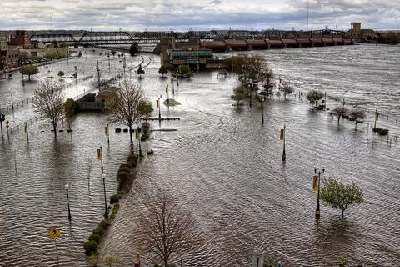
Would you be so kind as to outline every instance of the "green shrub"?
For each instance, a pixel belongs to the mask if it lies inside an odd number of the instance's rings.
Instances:
[[[133,155],[131,155],[127,157],[127,163],[132,165],[132,167],[136,167],[137,163],[137,157]]]
[[[97,244],[99,242],[100,238],[101,238],[99,234],[92,234],[89,238],[88,240],[91,241],[92,240],[96,242]]]
[[[100,224],[100,225],[103,229],[107,229],[108,228],[110,223],[109,220],[104,218],[104,220],[103,218]]]
[[[115,204],[114,204],[112,209],[112,213],[117,213],[119,209],[119,204],[117,203]]]
[[[112,213],[110,217],[110,218],[114,219],[119,209],[119,204],[117,203],[115,204],[114,204],[112,209]]]
[[[95,230],[92,231],[93,234],[97,234],[102,235],[104,230],[102,226],[98,226]]]
[[[373,130],[372,128],[373,132],[375,132],[381,135],[387,135],[389,131],[388,129],[384,128],[373,128]]]
[[[119,204],[117,203],[113,205],[112,209],[112,213],[110,217],[110,219],[115,219],[117,213],[119,209]]]
[[[96,241],[92,240],[85,242],[83,247],[84,247],[86,255],[90,255],[96,253],[97,251],[97,245]]]
[[[88,258],[88,260],[89,264],[93,266],[98,266],[96,265],[100,262],[99,261],[97,254],[91,254]]]
[[[110,197],[110,202],[111,204],[118,203],[118,202],[120,198],[118,194],[115,194]]]
[[[126,172],[119,172],[117,176],[117,181],[118,179],[119,183],[123,183],[128,177],[128,173]]]

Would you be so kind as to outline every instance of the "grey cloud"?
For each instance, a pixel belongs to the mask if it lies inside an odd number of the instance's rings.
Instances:
[[[146,27],[150,29],[200,29],[223,28],[274,28],[289,29],[293,27],[305,29],[307,0],[292,0],[280,1],[288,6],[280,12],[268,9],[268,1],[262,2],[257,0],[242,2],[235,0],[199,0],[194,3],[181,0],[172,0],[168,1],[158,0],[141,1],[121,0],[108,1],[78,0],[41,0],[37,1],[5,0],[0,0],[0,7],[5,15],[0,18],[0,28],[6,29],[48,27],[49,15],[52,13],[54,28],[72,28],[76,29],[89,27],[106,29],[121,27],[127,30],[140,30]],[[337,23],[339,28],[349,28],[351,22],[362,22],[365,27],[378,28],[397,28],[400,24],[400,0],[382,3],[376,0],[309,0],[309,22],[312,28],[335,27]]]

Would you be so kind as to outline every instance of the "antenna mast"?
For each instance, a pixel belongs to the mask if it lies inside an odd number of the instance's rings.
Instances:
[[[307,32],[309,29],[309,0],[307,0]]]

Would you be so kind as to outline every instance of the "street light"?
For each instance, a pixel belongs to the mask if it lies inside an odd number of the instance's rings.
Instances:
[[[162,97],[162,96],[161,94],[158,98],[157,96],[157,107],[159,111],[158,118],[159,121],[161,121],[161,110],[160,109],[161,105],[160,100]]]
[[[280,139],[283,140],[283,146],[282,157],[282,161],[286,161],[286,153],[285,148],[286,132],[286,125],[284,122],[284,125],[282,129],[281,128],[281,132]]]
[[[107,143],[109,144],[110,143],[109,136],[109,131],[108,127],[109,123],[107,123],[104,130],[105,132],[106,137],[107,135]]]
[[[107,199],[106,195],[105,180],[106,175],[103,172],[102,176],[103,184],[104,195],[105,203],[105,210],[104,217],[107,219],[108,218],[108,214]]]
[[[315,175],[317,175],[317,182],[318,186],[317,193],[317,206],[315,214],[316,219],[319,220],[320,216],[320,200],[319,202],[320,196],[320,177],[323,172],[324,174],[325,169],[323,168],[320,170],[319,170],[316,168],[314,168]]]
[[[65,186],[66,191],[67,195],[67,199],[68,215],[68,219],[70,222],[72,218],[71,215],[70,211],[69,198],[69,185],[68,182]]]
[[[97,78],[99,93],[101,90],[101,86],[100,88],[101,84],[100,77],[100,72],[99,63],[98,60],[96,64]]]
[[[261,95],[260,99],[262,111],[262,126],[264,123],[264,106],[265,96],[263,95]]]

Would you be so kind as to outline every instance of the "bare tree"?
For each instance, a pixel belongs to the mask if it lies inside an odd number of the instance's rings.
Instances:
[[[64,95],[62,91],[62,86],[56,82],[47,81],[39,85],[41,86],[34,91],[33,104],[34,110],[39,114],[41,118],[45,119],[51,122],[53,129],[55,137],[57,137],[57,126],[59,121],[63,119],[64,115]]]
[[[350,111],[349,116],[351,119],[355,121],[355,127],[357,131],[357,124],[363,121],[360,121],[361,118],[361,120],[364,119],[366,116],[365,111],[361,109],[354,109]]]
[[[165,267],[167,267],[172,256],[197,251],[204,243],[204,239],[202,233],[197,230],[197,224],[194,218],[187,212],[182,209],[173,199],[173,198],[165,193],[161,193],[155,200],[149,203],[147,213],[139,219],[136,237],[139,242],[141,250],[154,255],[163,261]]]
[[[262,84],[263,87],[265,92],[270,95],[271,93],[272,95],[272,89],[274,88],[274,84],[273,80],[274,78],[274,74],[272,70],[266,66],[260,76]]]
[[[120,88],[113,93],[110,98],[108,102],[108,109],[110,113],[110,121],[114,123],[121,123],[125,125],[129,128],[130,137],[131,151],[133,151],[133,130],[132,128],[133,124],[139,121],[141,116],[140,105],[144,99],[143,92],[140,85],[136,83],[131,79],[125,78],[122,82]]]
[[[286,82],[286,83],[283,84],[281,88],[280,86],[280,90],[284,93],[285,100],[288,93],[289,94],[290,94],[294,92],[294,90],[293,88],[290,84]]]
[[[330,114],[335,116],[337,117],[337,121],[339,124],[339,120],[343,117],[347,115],[348,115],[349,112],[347,108],[343,107],[337,107],[333,109],[332,110]]]

